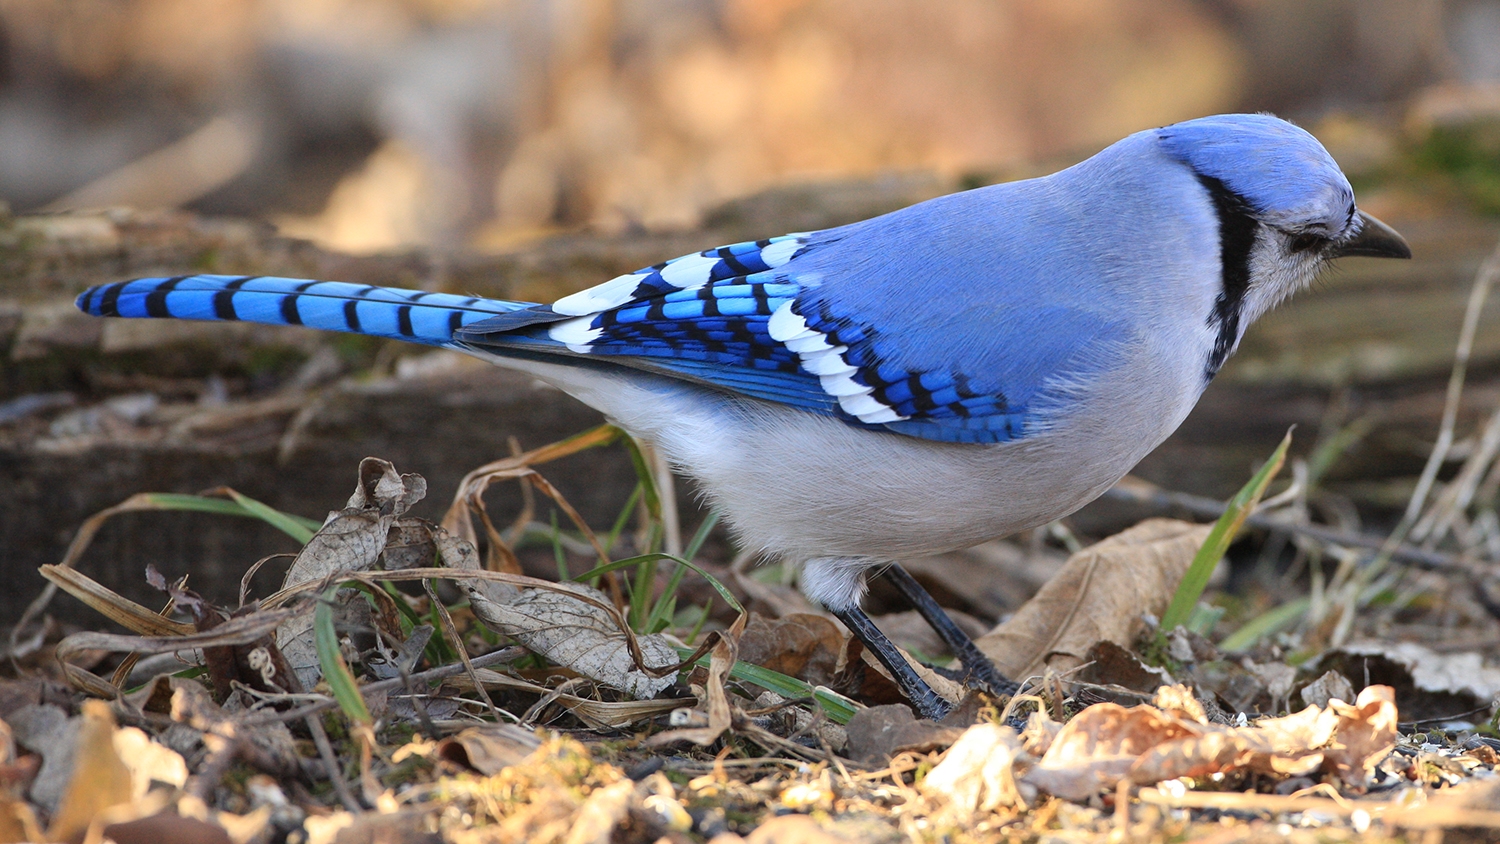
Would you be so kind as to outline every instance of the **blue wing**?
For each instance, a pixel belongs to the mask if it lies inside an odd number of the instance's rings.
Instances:
[[[512,350],[549,348],[678,377],[718,389],[832,416],[854,425],[947,442],[1004,442],[1024,436],[1035,415],[1027,404],[1013,402],[1002,388],[977,384],[977,378],[955,366],[909,365],[887,349],[901,345],[900,318],[880,324],[841,310],[820,296],[819,284],[828,273],[809,274],[797,268],[813,251],[847,249],[837,230],[727,246],[684,257],[620,277],[556,302],[500,315],[465,326],[454,335],[462,345],[502,355]],[[1033,346],[1046,346],[1046,334],[1031,339]],[[857,256],[862,263],[881,256],[876,252]]]

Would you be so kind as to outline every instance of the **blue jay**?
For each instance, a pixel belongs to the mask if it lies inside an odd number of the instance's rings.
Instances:
[[[1313,135],[1271,115],[1210,116],[1131,135],[1079,164],[1048,176],[954,193],[848,226],[724,246],[646,267],[544,305],[311,280],[203,275],[135,280],[91,288],[77,299],[79,308],[96,316],[242,320],[371,334],[462,351],[551,383],[657,447],[703,487],[743,545],[800,566],[800,588],[839,617],[888,669],[922,716],[939,717],[949,709],[859,608],[869,571],[882,567],[951,645],[974,680],[996,692],[1014,691],[896,561],[970,546],[1065,517],[1107,490],[1180,424],[1253,321],[1341,256],[1411,257],[1399,233],[1357,209],[1348,179]]]

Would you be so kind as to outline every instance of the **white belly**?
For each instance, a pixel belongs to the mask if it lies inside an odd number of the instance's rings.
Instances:
[[[835,419],[756,400],[738,399],[664,379],[632,378],[546,363],[500,360],[550,382],[601,411],[632,434],[655,442],[673,463],[701,484],[744,546],[805,566],[802,586],[809,596],[835,608],[856,603],[862,591],[862,569],[886,562],[958,549],[1031,528],[1067,515],[1103,493],[1176,428],[1198,397],[1196,367],[1123,384],[1109,377],[1088,389],[1091,412],[1060,415],[1051,429],[1012,443],[981,445],[938,443],[897,434],[857,429]]]

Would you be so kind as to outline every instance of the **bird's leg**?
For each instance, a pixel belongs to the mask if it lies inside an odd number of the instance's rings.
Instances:
[[[923,680],[903,657],[895,646],[875,625],[868,615],[856,605],[844,610],[830,610],[875,656],[889,672],[902,692],[914,706],[920,717],[936,721],[941,719],[951,711],[952,705],[940,696]]]
[[[1004,677],[995,667],[992,661],[978,649],[974,642],[946,613],[910,573],[896,562],[886,568],[885,575],[942,639],[965,669],[965,684],[997,696],[1013,695],[1020,689],[1019,684]]]

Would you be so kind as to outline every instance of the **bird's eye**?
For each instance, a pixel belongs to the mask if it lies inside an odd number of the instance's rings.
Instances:
[[[1328,241],[1326,237],[1313,233],[1305,233],[1297,236],[1291,241],[1289,248],[1291,253],[1300,253],[1321,246]]]

